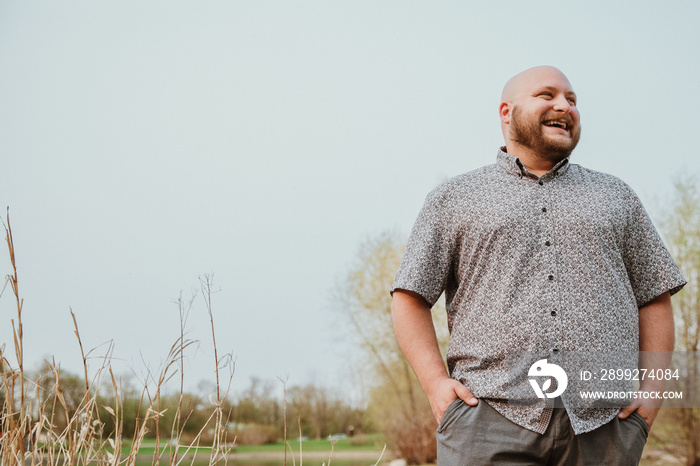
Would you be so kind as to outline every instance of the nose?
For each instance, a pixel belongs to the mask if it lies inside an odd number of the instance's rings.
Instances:
[[[569,113],[571,109],[571,105],[568,99],[564,95],[560,95],[554,100],[553,107],[555,111],[566,113]]]

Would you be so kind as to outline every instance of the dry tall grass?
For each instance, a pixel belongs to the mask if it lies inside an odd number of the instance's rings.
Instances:
[[[0,349],[0,390],[1,416],[0,461],[2,465],[28,464],[105,465],[134,465],[147,433],[155,434],[156,448],[152,458],[153,464],[166,463],[172,465],[180,464],[202,446],[204,437],[211,438],[209,460],[210,464],[227,463],[231,449],[226,429],[227,419],[223,407],[230,388],[233,375],[233,358],[229,353],[219,359],[216,344],[212,308],[213,278],[208,275],[201,279],[201,290],[211,322],[211,335],[215,350],[216,393],[211,397],[215,409],[190,442],[183,442],[183,434],[188,415],[183,406],[184,385],[183,364],[185,351],[195,342],[185,338],[185,323],[193,300],[177,302],[180,312],[180,333],[157,374],[148,374],[143,383],[132,443],[128,452],[123,455],[124,399],[120,386],[112,370],[112,345],[101,356],[102,364],[93,374],[89,373],[87,361],[91,354],[84,351],[75,313],[70,311],[83,361],[84,390],[76,406],[69,406],[62,383],[61,368],[55,361],[46,361],[47,370],[33,379],[25,372],[22,322],[23,302],[19,288],[14,246],[8,211],[4,224],[12,271],[7,277],[3,293],[8,283],[16,301],[17,316],[12,321],[14,358],[4,344]],[[180,377],[180,397],[172,424],[164,427],[170,431],[170,440],[166,446],[159,445],[164,411],[161,405],[165,383],[179,373]],[[105,379],[111,389],[111,402],[105,403],[105,397],[98,397],[98,391]],[[228,383],[224,383],[220,377],[220,369],[229,369]],[[104,428],[107,421],[115,427],[109,431]]]

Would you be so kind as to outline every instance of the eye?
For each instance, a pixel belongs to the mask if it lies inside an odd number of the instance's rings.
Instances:
[[[576,106],[576,100],[573,98],[569,98],[567,99],[570,105],[575,106]]]
[[[544,97],[548,99],[549,99],[553,98],[553,94],[551,92],[547,91],[543,91],[538,94],[538,97]]]

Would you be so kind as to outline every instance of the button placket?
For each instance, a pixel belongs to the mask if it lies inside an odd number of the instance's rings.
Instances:
[[[559,280],[557,268],[556,249],[553,245],[555,237],[554,220],[551,208],[553,184],[551,184],[552,180],[539,180],[537,188],[541,202],[542,222],[542,238],[541,243],[544,271],[544,278],[546,282],[546,303],[542,317],[548,330],[548,335],[553,353],[557,355],[558,349],[553,349],[559,346],[561,333],[560,306]]]

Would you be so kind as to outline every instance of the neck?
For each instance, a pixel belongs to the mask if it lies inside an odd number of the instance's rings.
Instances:
[[[529,172],[539,177],[550,171],[559,161],[553,161],[543,156],[529,148],[513,142],[510,140],[506,147],[507,153],[518,158]]]

